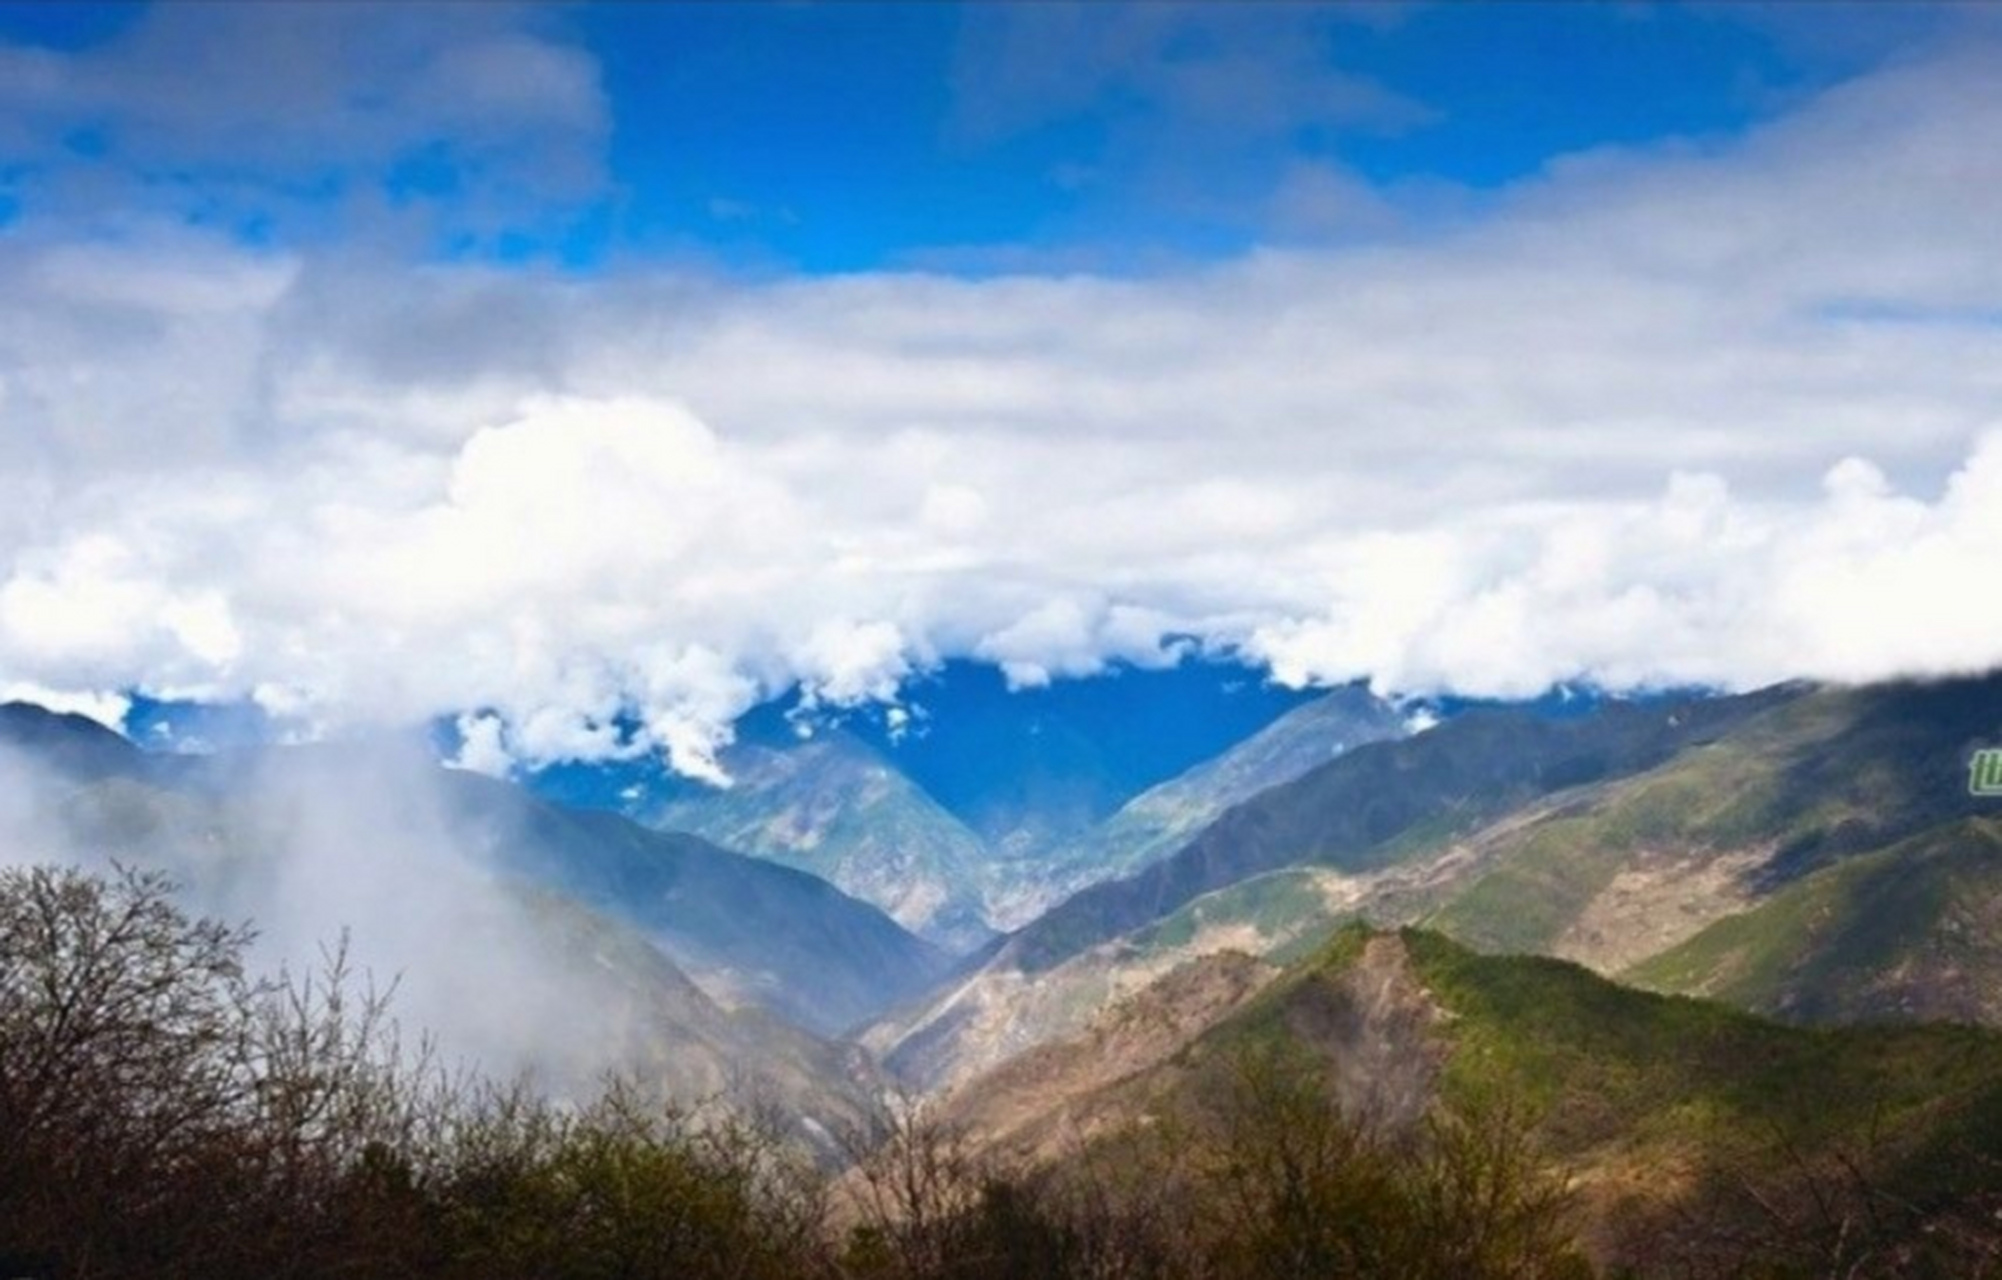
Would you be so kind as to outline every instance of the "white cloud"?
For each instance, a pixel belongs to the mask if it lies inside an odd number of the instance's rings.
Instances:
[[[2002,265],[1991,249],[2002,214],[2002,81],[1991,49],[1848,84],[1740,141],[1576,157],[1441,230],[1139,278],[883,274],[754,283],[633,269],[591,277],[257,253],[163,232],[110,249],[40,233],[0,238],[0,679],[58,690],[248,696],[307,729],[465,715],[466,765],[656,749],[709,778],[733,717],[792,682],[826,702],[886,701],[909,672],[955,654],[994,660],[1019,684],[1174,655],[1176,635],[1243,650],[1290,680],[1372,679],[1389,690],[1527,694],[1559,679],[1747,685],[1797,675],[1856,679],[2002,663],[2002,597],[1980,587],[2002,558]]]
[[[114,692],[67,691],[19,681],[0,684],[0,703],[19,702],[31,703],[59,713],[80,715],[122,733],[125,719],[131,707],[131,699]]]
[[[1262,627],[1251,644],[1283,678],[1302,683],[1369,677],[1386,689],[1524,696],[1581,676],[1616,688],[1693,682],[1745,687],[1802,675],[1847,680],[1976,672],[2002,664],[2002,600],[1980,589],[1982,566],[2002,554],[2002,430],[1985,437],[1936,502],[1899,494],[1868,464],[1851,458],[1830,469],[1819,501],[1771,505],[1733,503],[1715,477],[1676,477],[1656,502],[1576,504],[1449,523],[1431,542],[1436,555],[1401,558],[1379,549],[1332,587],[1337,601],[1323,616]]]
[[[454,725],[460,741],[459,750],[447,762],[448,767],[504,778],[509,774],[514,759],[506,746],[506,726],[499,717],[490,713],[460,715]]]

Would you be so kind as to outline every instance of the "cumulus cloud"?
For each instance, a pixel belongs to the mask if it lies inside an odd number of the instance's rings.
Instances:
[[[1988,433],[1934,501],[1894,491],[1876,466],[1852,457],[1827,471],[1820,500],[1775,506],[1737,502],[1717,476],[1677,475],[1655,501],[1630,504],[1581,503],[1488,513],[1396,546],[1369,546],[1329,576],[1332,605],[1323,615],[1260,627],[1249,646],[1290,683],[1311,683],[1366,676],[1385,688],[1526,696],[1579,676],[1614,688],[1699,683],[1741,688],[1803,675],[1842,680],[1979,672],[2002,663],[2002,604],[1974,585],[2002,547],[2002,431]]]
[[[443,264],[414,269],[309,250],[256,252],[182,231],[108,246],[40,235],[0,238],[0,680],[62,693],[253,699],[303,732],[458,715],[468,767],[657,751],[711,779],[732,718],[794,683],[825,704],[892,700],[906,676],[952,655],[986,658],[1020,684],[1179,655],[1191,644],[1240,654],[1292,682],[1369,678],[1388,691],[1527,694],[1556,680],[1744,686],[1794,676],[1856,679],[2002,663],[2002,598],[1979,585],[2002,558],[2002,261],[1991,250],[2002,212],[2002,79],[1992,47],[1858,78],[1739,139],[1571,156],[1444,226],[1137,278],[1019,275],[974,280],[907,272],[748,282],[638,267],[585,276]]]

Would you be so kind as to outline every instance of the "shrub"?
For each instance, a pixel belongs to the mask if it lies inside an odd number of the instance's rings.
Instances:
[[[615,1084],[583,1111],[562,1111],[526,1091],[439,1072],[426,1053],[404,1058],[382,996],[355,987],[343,947],[329,952],[321,972],[305,979],[251,980],[242,967],[250,932],[185,916],[163,878],[122,870],[107,879],[62,869],[0,870],[0,1187],[0,1257],[10,1273],[95,1277],[446,1276],[743,1278],[807,1276],[821,1264],[818,1179],[764,1127],[739,1119],[706,1119],[652,1105],[632,1085]]]

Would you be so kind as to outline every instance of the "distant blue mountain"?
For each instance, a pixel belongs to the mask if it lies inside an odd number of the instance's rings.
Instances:
[[[1222,752],[1318,694],[1273,685],[1260,673],[1235,664],[1190,661],[1162,671],[1118,666],[1101,675],[1010,691],[1000,671],[986,664],[955,660],[908,686],[901,708],[826,709],[803,706],[797,692],[759,706],[736,723],[738,743],[780,750],[825,729],[840,728],[876,751],[950,813],[988,841],[1026,845],[1091,825],[1142,791]],[[655,760],[555,765],[539,770],[528,782],[541,795],[568,804],[630,811],[641,798],[657,803],[698,793],[703,784],[675,777]]]

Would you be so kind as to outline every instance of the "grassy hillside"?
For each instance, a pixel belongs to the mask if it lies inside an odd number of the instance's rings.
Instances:
[[[1205,1116],[1241,1088],[1246,1065],[1283,1056],[1309,1064],[1346,1112],[1394,1132],[1416,1129],[1440,1112],[1469,1113],[1503,1104],[1527,1120],[1540,1160],[1568,1180],[1578,1198],[1580,1231],[1600,1260],[1656,1267],[1672,1257],[1685,1263],[1758,1235],[1762,1213],[1812,1215],[1818,1203],[1886,1214],[1873,1248],[1886,1250],[2002,1190],[2002,1170],[1977,1158],[2002,1131],[2002,1034],[1951,1025],[1810,1029],[1781,1025],[1719,1004],[1634,991],[1554,958],[1480,955],[1429,931],[1378,932],[1356,926],[1269,981],[1240,958],[1217,957],[1174,975],[1108,1012],[1083,1036],[1008,1065],[956,1093],[953,1116],[984,1141],[1049,1159],[1082,1134],[1097,1142]],[[1799,1243],[1775,1235],[1763,1245],[1784,1251]],[[1903,1205],[1895,1226],[1885,1205]]]
[[[1566,811],[1525,827],[1498,850],[1488,873],[1473,882],[1429,922],[1486,949],[1564,952],[1616,969],[1681,940],[1659,911],[1674,879],[1693,891],[1670,909],[1713,916],[1736,912],[1813,871],[1994,806],[1967,793],[1965,759],[1975,746],[2002,738],[2002,680],[1993,679],[1819,690],[1757,718],[1721,740],[1695,747],[1640,775],[1613,782]],[[1627,920],[1604,918],[1621,890],[1638,896]],[[1687,924],[1690,933],[1710,922],[1698,917]]]

